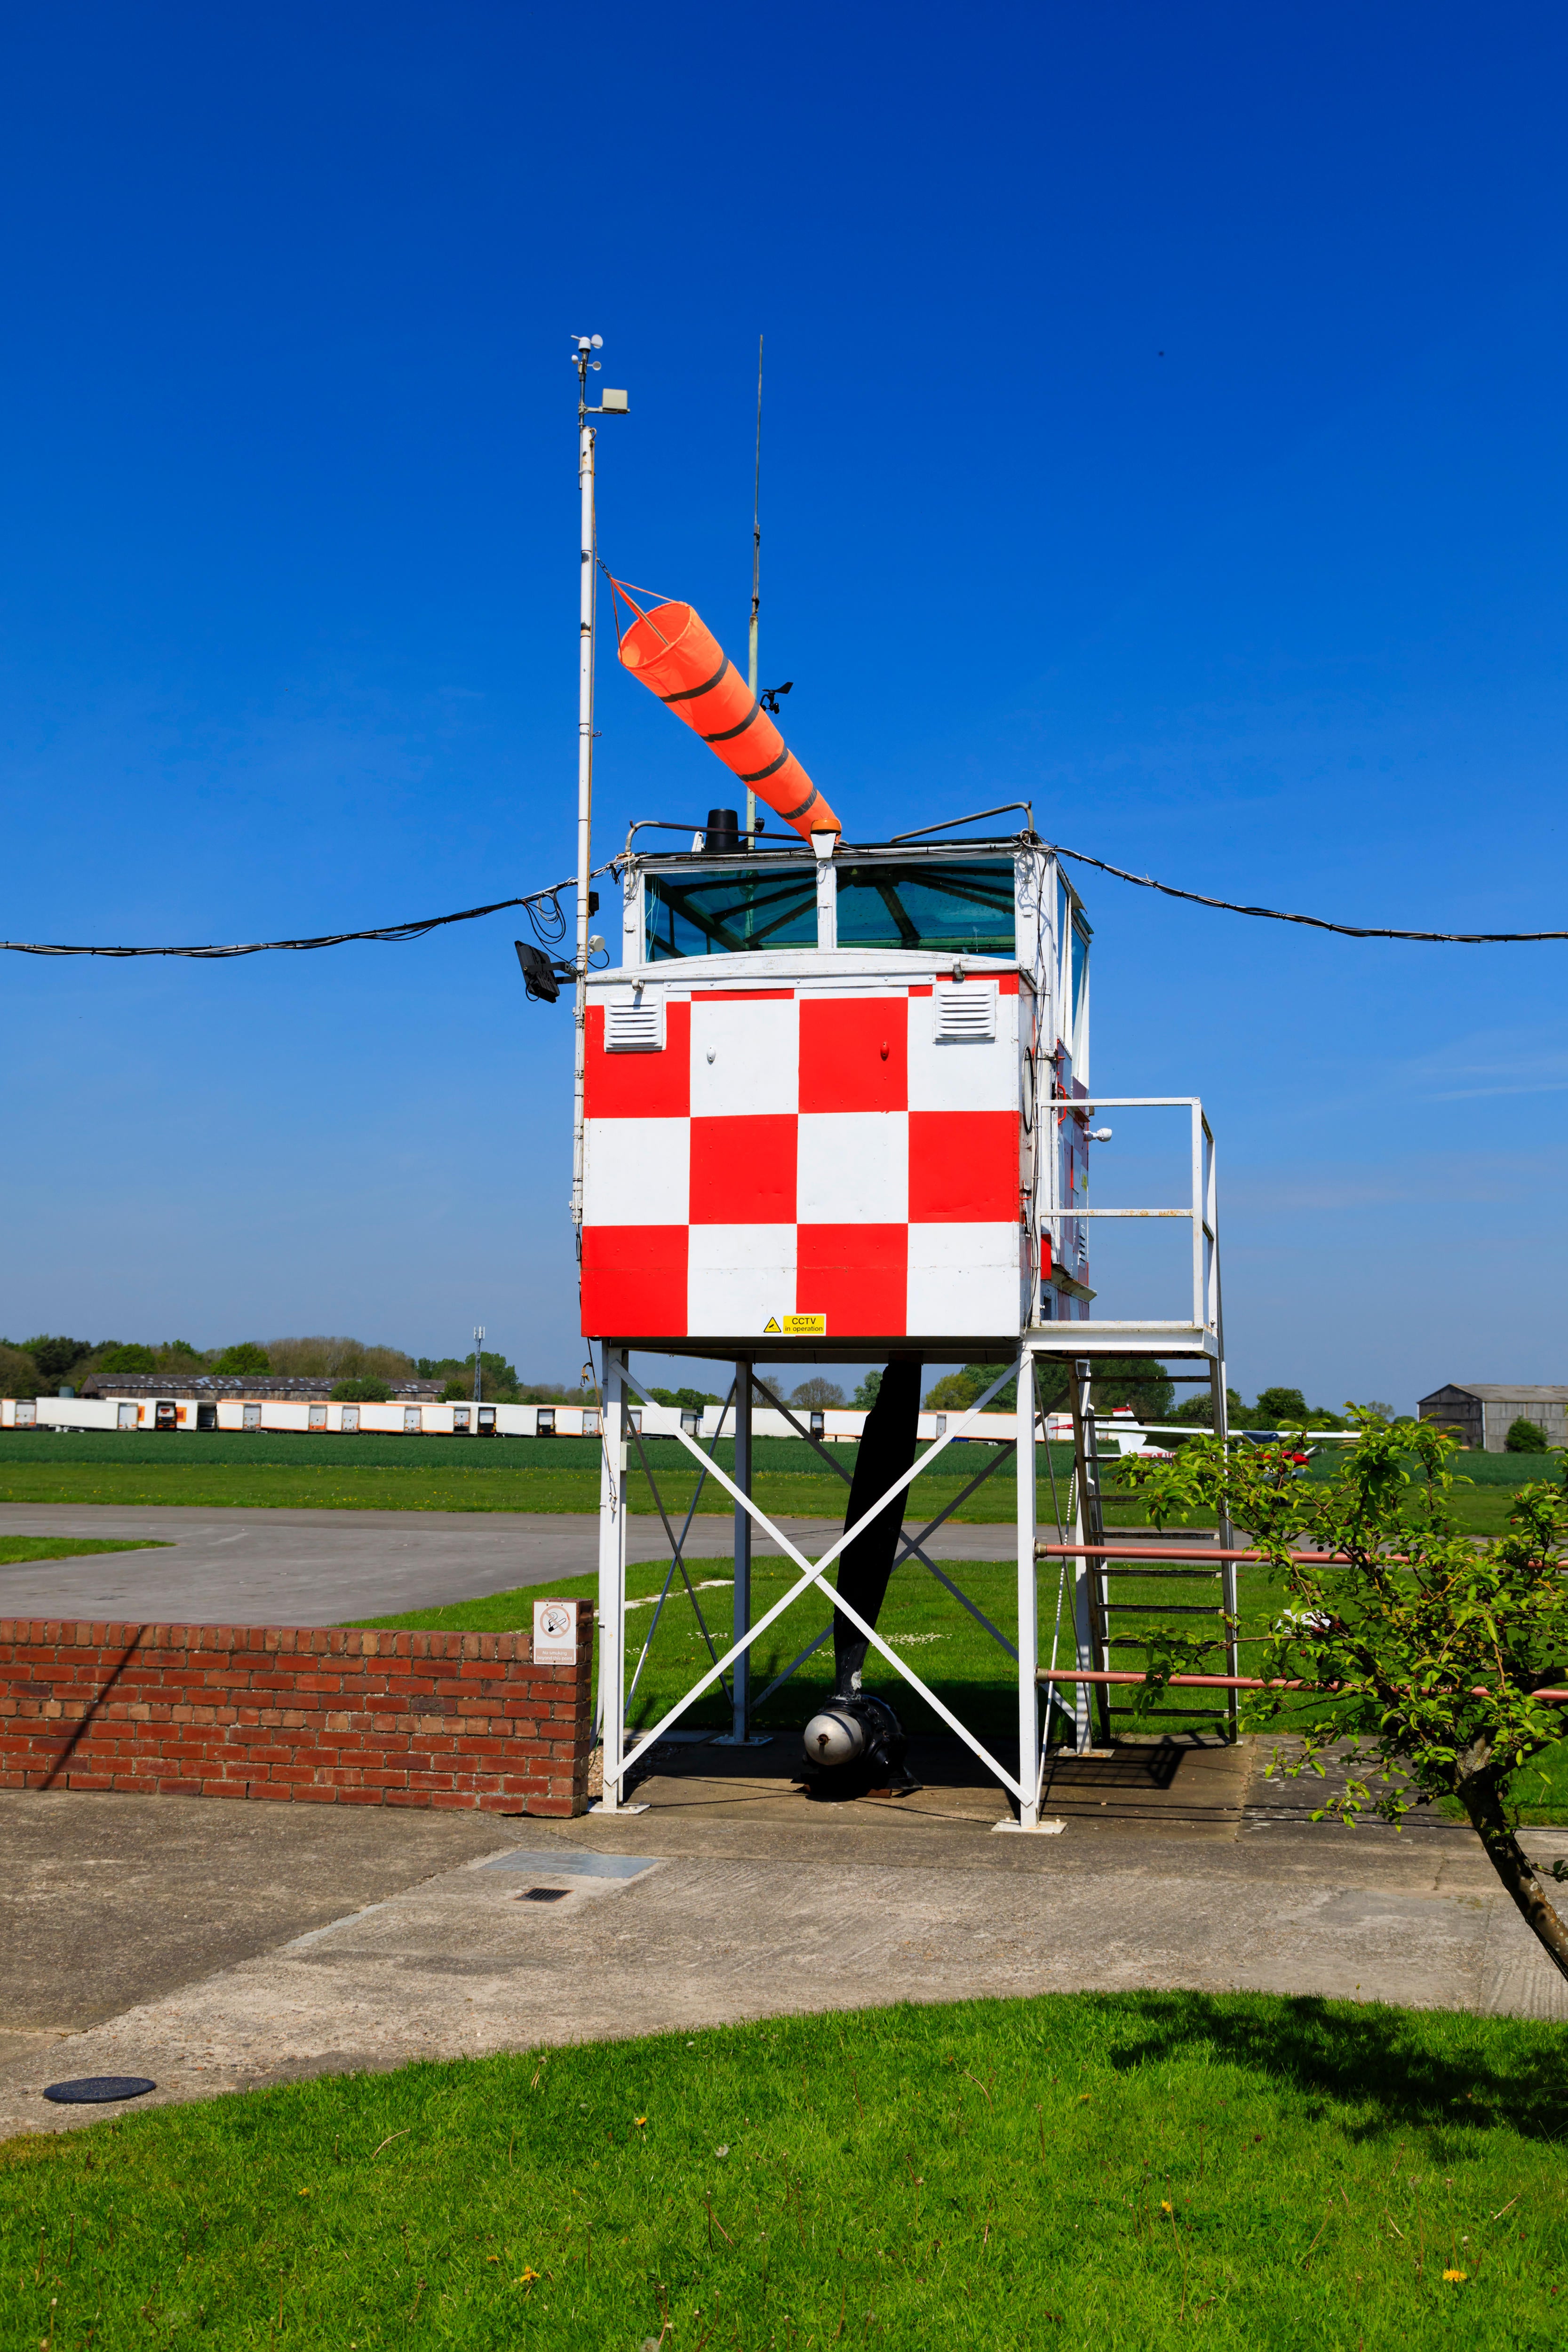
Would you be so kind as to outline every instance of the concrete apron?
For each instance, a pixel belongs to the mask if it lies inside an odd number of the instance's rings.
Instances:
[[[63,1794],[0,1796],[0,1833],[11,1861],[0,1975],[0,2134],[68,2128],[126,2110],[50,2106],[43,2084],[91,2073],[150,2074],[160,2087],[142,2105],[355,2069],[909,2000],[929,2001],[1099,1989],[1254,1990],[1568,2019],[1568,1991],[1514,1913],[1466,1829],[1422,1818],[1403,1835],[1310,1823],[1319,1788],[1263,1778],[1258,1749],[1143,1748],[1054,1767],[1047,1802],[1067,1827],[1044,1839],[992,1834],[1006,1806],[956,1743],[914,1742],[910,1759],[926,1788],[903,1801],[811,1801],[791,1784],[795,1745],[746,1753],[672,1745],[635,1794],[647,1812],[563,1822]],[[1542,1861],[1568,1848],[1568,1832],[1526,1833]]]

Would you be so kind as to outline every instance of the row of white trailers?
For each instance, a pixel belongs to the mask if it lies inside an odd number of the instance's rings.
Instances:
[[[226,1397],[215,1401],[174,1395],[164,1399],[53,1398],[0,1400],[0,1428],[65,1432],[108,1431],[503,1436],[595,1438],[600,1434],[600,1412],[596,1404],[478,1404],[450,1402],[365,1402]],[[841,1409],[782,1411],[758,1405],[752,1414],[753,1436],[858,1444],[867,1417],[863,1410]],[[704,1443],[733,1431],[727,1407],[710,1405],[701,1411],[651,1404],[632,1410],[629,1419],[645,1436],[673,1436],[682,1430]],[[1009,1443],[1017,1435],[1015,1414],[988,1412],[975,1418],[968,1435],[979,1443]],[[1123,1451],[1143,1444],[1144,1434],[1129,1413],[1118,1413],[1101,1422]],[[929,1443],[945,1434],[950,1415],[928,1410],[920,1416],[920,1439]],[[1070,1415],[1047,1414],[1044,1434],[1053,1442],[1072,1443]]]

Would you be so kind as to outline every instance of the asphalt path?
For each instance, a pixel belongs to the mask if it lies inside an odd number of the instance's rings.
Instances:
[[[54,1616],[142,1622],[326,1625],[446,1604],[594,1572],[597,1563],[597,1517],[561,1514],[193,1508],[144,1506],[37,1506],[0,1504],[0,1535],[155,1540],[173,1549],[0,1564],[0,1618]],[[944,1526],[928,1546],[932,1557],[952,1560],[1008,1558],[1014,1531],[1006,1524]],[[818,1557],[841,1533],[842,1520],[790,1518],[776,1523],[809,1559]],[[732,1518],[699,1516],[686,1549],[691,1559],[727,1555],[732,1546]],[[639,1560],[669,1557],[658,1517],[634,1516],[628,1522],[628,1557]],[[753,1555],[776,1554],[776,1548],[758,1536]]]

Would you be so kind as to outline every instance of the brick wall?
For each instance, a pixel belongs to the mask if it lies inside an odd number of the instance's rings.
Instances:
[[[107,1790],[573,1815],[585,1811],[592,1720],[592,1609],[581,1606],[577,1663],[533,1662],[530,1633],[440,1633],[0,1620],[0,1788]]]

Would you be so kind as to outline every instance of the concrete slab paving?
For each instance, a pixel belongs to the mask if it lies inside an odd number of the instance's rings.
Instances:
[[[575,1514],[191,1508],[153,1506],[44,1506],[0,1504],[0,1535],[157,1540],[172,1549],[0,1564],[0,1617],[52,1615],[152,1621],[321,1625],[437,1606],[596,1571],[597,1518]],[[943,1559],[984,1559],[1008,1556],[1010,1525],[942,1528],[930,1549]],[[698,1516],[688,1548],[689,1559],[730,1554],[733,1517]],[[780,1520],[780,1528],[810,1557],[816,1557],[841,1533],[842,1518]],[[657,1516],[628,1520],[628,1555],[638,1561],[668,1557],[668,1543]],[[759,1537],[753,1553],[777,1556],[776,1547]]]
[[[125,1796],[5,1791],[0,1804],[0,2063],[207,1975],[468,1860],[516,1844],[515,1825],[490,1816]]]
[[[251,1807],[85,1796],[0,1798],[0,1834],[20,1860],[12,1876],[0,2002],[39,2021],[0,2063],[0,2133],[71,2128],[92,2115],[44,2103],[46,2081],[101,2072],[149,2074],[166,2101],[335,2071],[867,2004],[1094,1989],[1261,1990],[1568,2019],[1568,1991],[1500,1891],[1468,1830],[1435,1822],[1413,1834],[1328,1829],[1253,1803],[1254,1758],[1228,1755],[1181,1789],[1186,1764],[1139,1797],[1123,1784],[1117,1819],[1069,1815],[1058,1837],[994,1836],[1006,1809],[998,1790],[957,1768],[900,1801],[819,1803],[791,1785],[793,1760],[685,1751],[641,1784],[647,1811],[560,1823],[353,1816],[334,1846],[336,1818],[279,1807],[244,1843]],[[248,1854],[260,1854],[277,1889],[251,1906],[235,1893]],[[94,1955],[114,1933],[142,1958],[118,1979]],[[184,1902],[184,1917],[146,1931],[142,1912]],[[595,1862],[636,1864],[626,1878],[596,1874]],[[148,1868],[153,1835],[167,1863]]]

